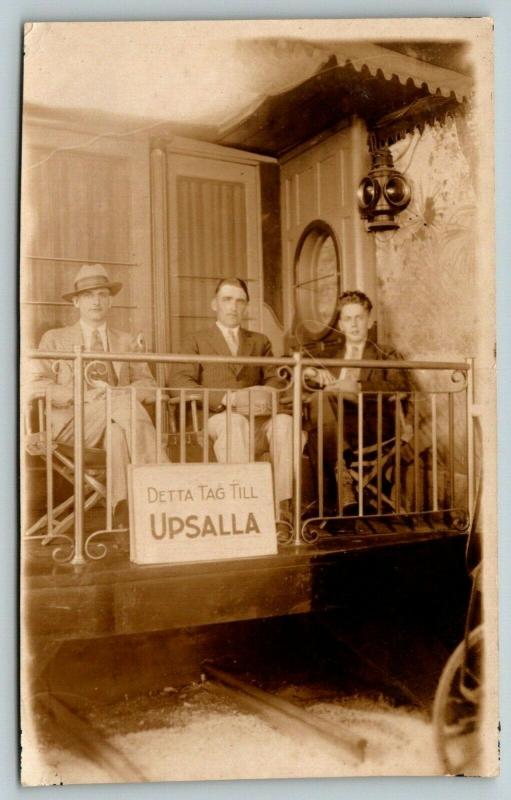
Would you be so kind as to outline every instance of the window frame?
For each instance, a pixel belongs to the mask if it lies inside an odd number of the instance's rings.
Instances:
[[[293,287],[295,311],[295,329],[300,325],[308,340],[318,341],[326,336],[330,329],[334,327],[338,316],[338,299],[341,293],[342,271],[342,262],[341,249],[336,235],[332,227],[325,221],[321,219],[315,219],[309,223],[301,233],[295,250],[293,270]],[[320,330],[311,330],[307,323],[303,321],[298,296],[299,289],[306,284],[314,284],[320,280],[335,275],[336,279],[336,301],[329,318]],[[312,255],[310,267],[314,268],[320,251],[320,247],[327,238],[331,239],[334,246],[336,261],[336,272],[328,275],[315,278],[310,277],[305,280],[298,281],[298,271],[303,266],[302,259],[307,241],[313,233],[317,233],[317,239],[312,244]]]

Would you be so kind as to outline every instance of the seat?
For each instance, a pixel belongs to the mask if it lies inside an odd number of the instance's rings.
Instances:
[[[387,423],[384,439],[381,420],[381,409],[382,401],[378,400],[380,419],[380,442],[373,419],[370,443],[359,450],[354,442],[346,441],[346,430],[341,428],[343,421],[335,420],[335,434],[329,429],[330,439],[321,441],[321,435],[310,435],[308,441],[308,453],[316,483],[316,499],[311,505],[313,514],[317,509],[317,516],[322,518],[348,516],[406,513],[407,503],[402,491],[402,471],[414,456],[410,444],[413,431],[406,418],[401,399],[397,397],[399,421],[390,427]],[[311,430],[310,406],[304,403],[305,426]],[[322,409],[319,419],[321,428],[325,406],[322,400]],[[325,458],[329,458],[330,471],[326,471]],[[390,435],[389,427],[394,428],[397,435]],[[332,498],[336,494],[335,507]],[[318,452],[313,452],[314,443]],[[331,441],[333,434],[337,442]]]
[[[198,392],[183,392],[183,401],[180,396],[168,397],[168,455],[173,463],[191,463],[216,461],[211,443],[199,424],[200,413],[199,406],[203,396]]]
[[[44,463],[45,471],[46,513],[42,515],[25,530],[24,537],[42,539],[42,545],[65,533],[74,524],[74,479],[75,475],[73,446],[53,440],[48,422],[48,407],[51,390],[41,390],[31,394],[24,406],[24,447],[26,454]],[[106,467],[106,453],[104,449],[96,448],[84,448],[84,512],[105,502],[107,493],[105,481]],[[55,504],[55,474],[61,476],[67,486],[71,486],[73,491]],[[30,488],[36,490],[43,487],[34,480]]]
[[[404,510],[404,505],[402,497],[397,502],[397,494],[399,490],[396,485],[396,455],[397,451],[396,437],[381,442],[380,448],[375,444],[363,448],[361,458],[358,450],[354,451],[347,449],[343,452],[345,468],[353,483],[356,499],[356,504],[360,509],[360,494],[362,491],[362,509],[364,515],[375,514],[396,513],[398,509]]]

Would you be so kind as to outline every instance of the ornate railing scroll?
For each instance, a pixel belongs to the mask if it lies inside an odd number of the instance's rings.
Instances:
[[[471,364],[459,365],[425,362],[380,362],[380,368],[397,369],[435,371],[443,377],[437,386],[430,384],[427,390],[391,391],[363,391],[352,397],[331,385],[320,388],[313,373],[316,368],[332,367],[333,359],[315,363],[303,376],[303,388],[315,410],[314,429],[309,438],[309,455],[316,466],[314,478],[316,482],[315,499],[303,516],[301,534],[305,542],[339,534],[376,533],[405,529],[414,530],[446,527],[461,531],[468,529],[473,501],[473,457],[472,436],[473,401],[470,390]],[[369,362],[345,362],[351,366],[376,366]],[[332,464],[336,470],[334,495],[331,481]],[[440,482],[444,493],[440,499]]]
[[[59,563],[66,563],[72,558],[74,551],[74,536],[66,533],[73,524],[73,512],[69,511],[73,504],[73,497],[68,498],[54,506],[54,472],[66,477],[66,461],[55,454],[56,447],[52,437],[52,387],[45,387],[30,393],[29,397],[24,399],[24,442],[27,455],[43,459],[47,467],[45,471],[46,511],[41,517],[26,528],[24,534],[27,539],[39,540],[43,546],[56,545],[52,551],[54,560]],[[55,375],[58,370],[57,364],[55,364]]]
[[[25,532],[26,537],[53,547],[53,559],[78,564],[103,558],[127,535],[127,524],[121,524],[114,513],[112,449],[113,436],[124,435],[131,463],[138,463],[141,453],[136,427],[142,398],[147,400],[147,387],[106,385],[110,362],[139,362],[167,366],[195,362],[273,367],[281,383],[268,393],[268,407],[261,407],[261,393],[247,392],[243,414],[248,424],[248,461],[260,458],[256,419],[264,413],[274,426],[279,413],[287,413],[292,418],[292,504],[286,509],[275,507],[279,543],[283,546],[307,545],[330,536],[373,531],[382,520],[389,530],[404,523],[413,531],[420,523],[433,526],[441,519],[453,528],[463,530],[469,525],[473,486],[471,363],[458,362],[379,361],[305,358],[298,352],[291,357],[267,358],[140,353],[88,353],[79,348],[69,353],[36,351],[29,358],[44,359],[55,369],[65,370],[73,385],[72,416],[73,433],[65,453],[57,437],[53,439],[51,387],[46,388],[39,405],[38,453],[46,462],[47,513]],[[149,405],[144,406],[153,423],[155,447],[153,463],[199,461],[205,463],[216,458],[209,431],[210,419],[219,409],[210,410],[211,391],[221,391],[226,422],[225,461],[236,461],[232,437],[232,419],[240,413],[233,390],[153,387]],[[350,407],[340,390],[318,388],[311,379],[311,368],[337,370],[344,366],[427,372],[443,376],[440,385],[429,390],[361,392],[354,401],[359,415],[351,442],[345,442]],[[85,439],[85,410],[90,390],[98,390],[106,420],[102,442],[103,465],[91,468]],[[327,503],[324,468],[315,470],[312,488],[307,484],[314,428],[309,416],[313,401],[317,405],[316,432],[316,464],[323,465],[329,457],[334,475],[332,496]],[[53,472],[61,469],[72,476],[72,494],[55,506]],[[366,488],[367,464],[356,456],[368,448],[374,482]],[[362,488],[351,503],[344,468]],[[459,463],[468,477],[465,500],[459,503]],[[90,531],[91,508],[104,512],[104,523]],[[121,434],[115,422],[120,406],[128,421]],[[371,410],[374,420],[374,435],[370,442],[365,428]],[[328,405],[332,440],[327,443],[324,437]],[[407,480],[411,484],[406,494],[400,490]],[[36,439],[27,437],[27,452]]]

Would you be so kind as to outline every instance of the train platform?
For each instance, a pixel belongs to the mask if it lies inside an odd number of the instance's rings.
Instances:
[[[160,565],[136,565],[129,561],[126,533],[110,534],[109,551],[104,558],[76,566],[56,563],[52,556],[53,545],[41,546],[40,541],[25,544],[22,606],[27,632],[32,642],[72,640],[145,633],[214,624],[306,613],[341,606],[356,605],[360,595],[399,592],[402,603],[411,594],[445,591],[445,603],[457,590],[456,575],[465,576],[466,533],[444,527],[379,532],[373,524],[372,530],[360,527],[359,531],[331,536],[325,533],[315,544],[279,546],[277,555],[197,563]]]

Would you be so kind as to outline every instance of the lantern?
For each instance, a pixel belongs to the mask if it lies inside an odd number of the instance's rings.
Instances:
[[[367,176],[362,179],[357,192],[358,206],[362,218],[366,220],[366,228],[368,232],[392,230],[399,228],[399,224],[396,219],[397,215],[407,207],[411,198],[411,190],[408,181],[394,166],[391,152],[388,146],[372,151],[372,167]]]

